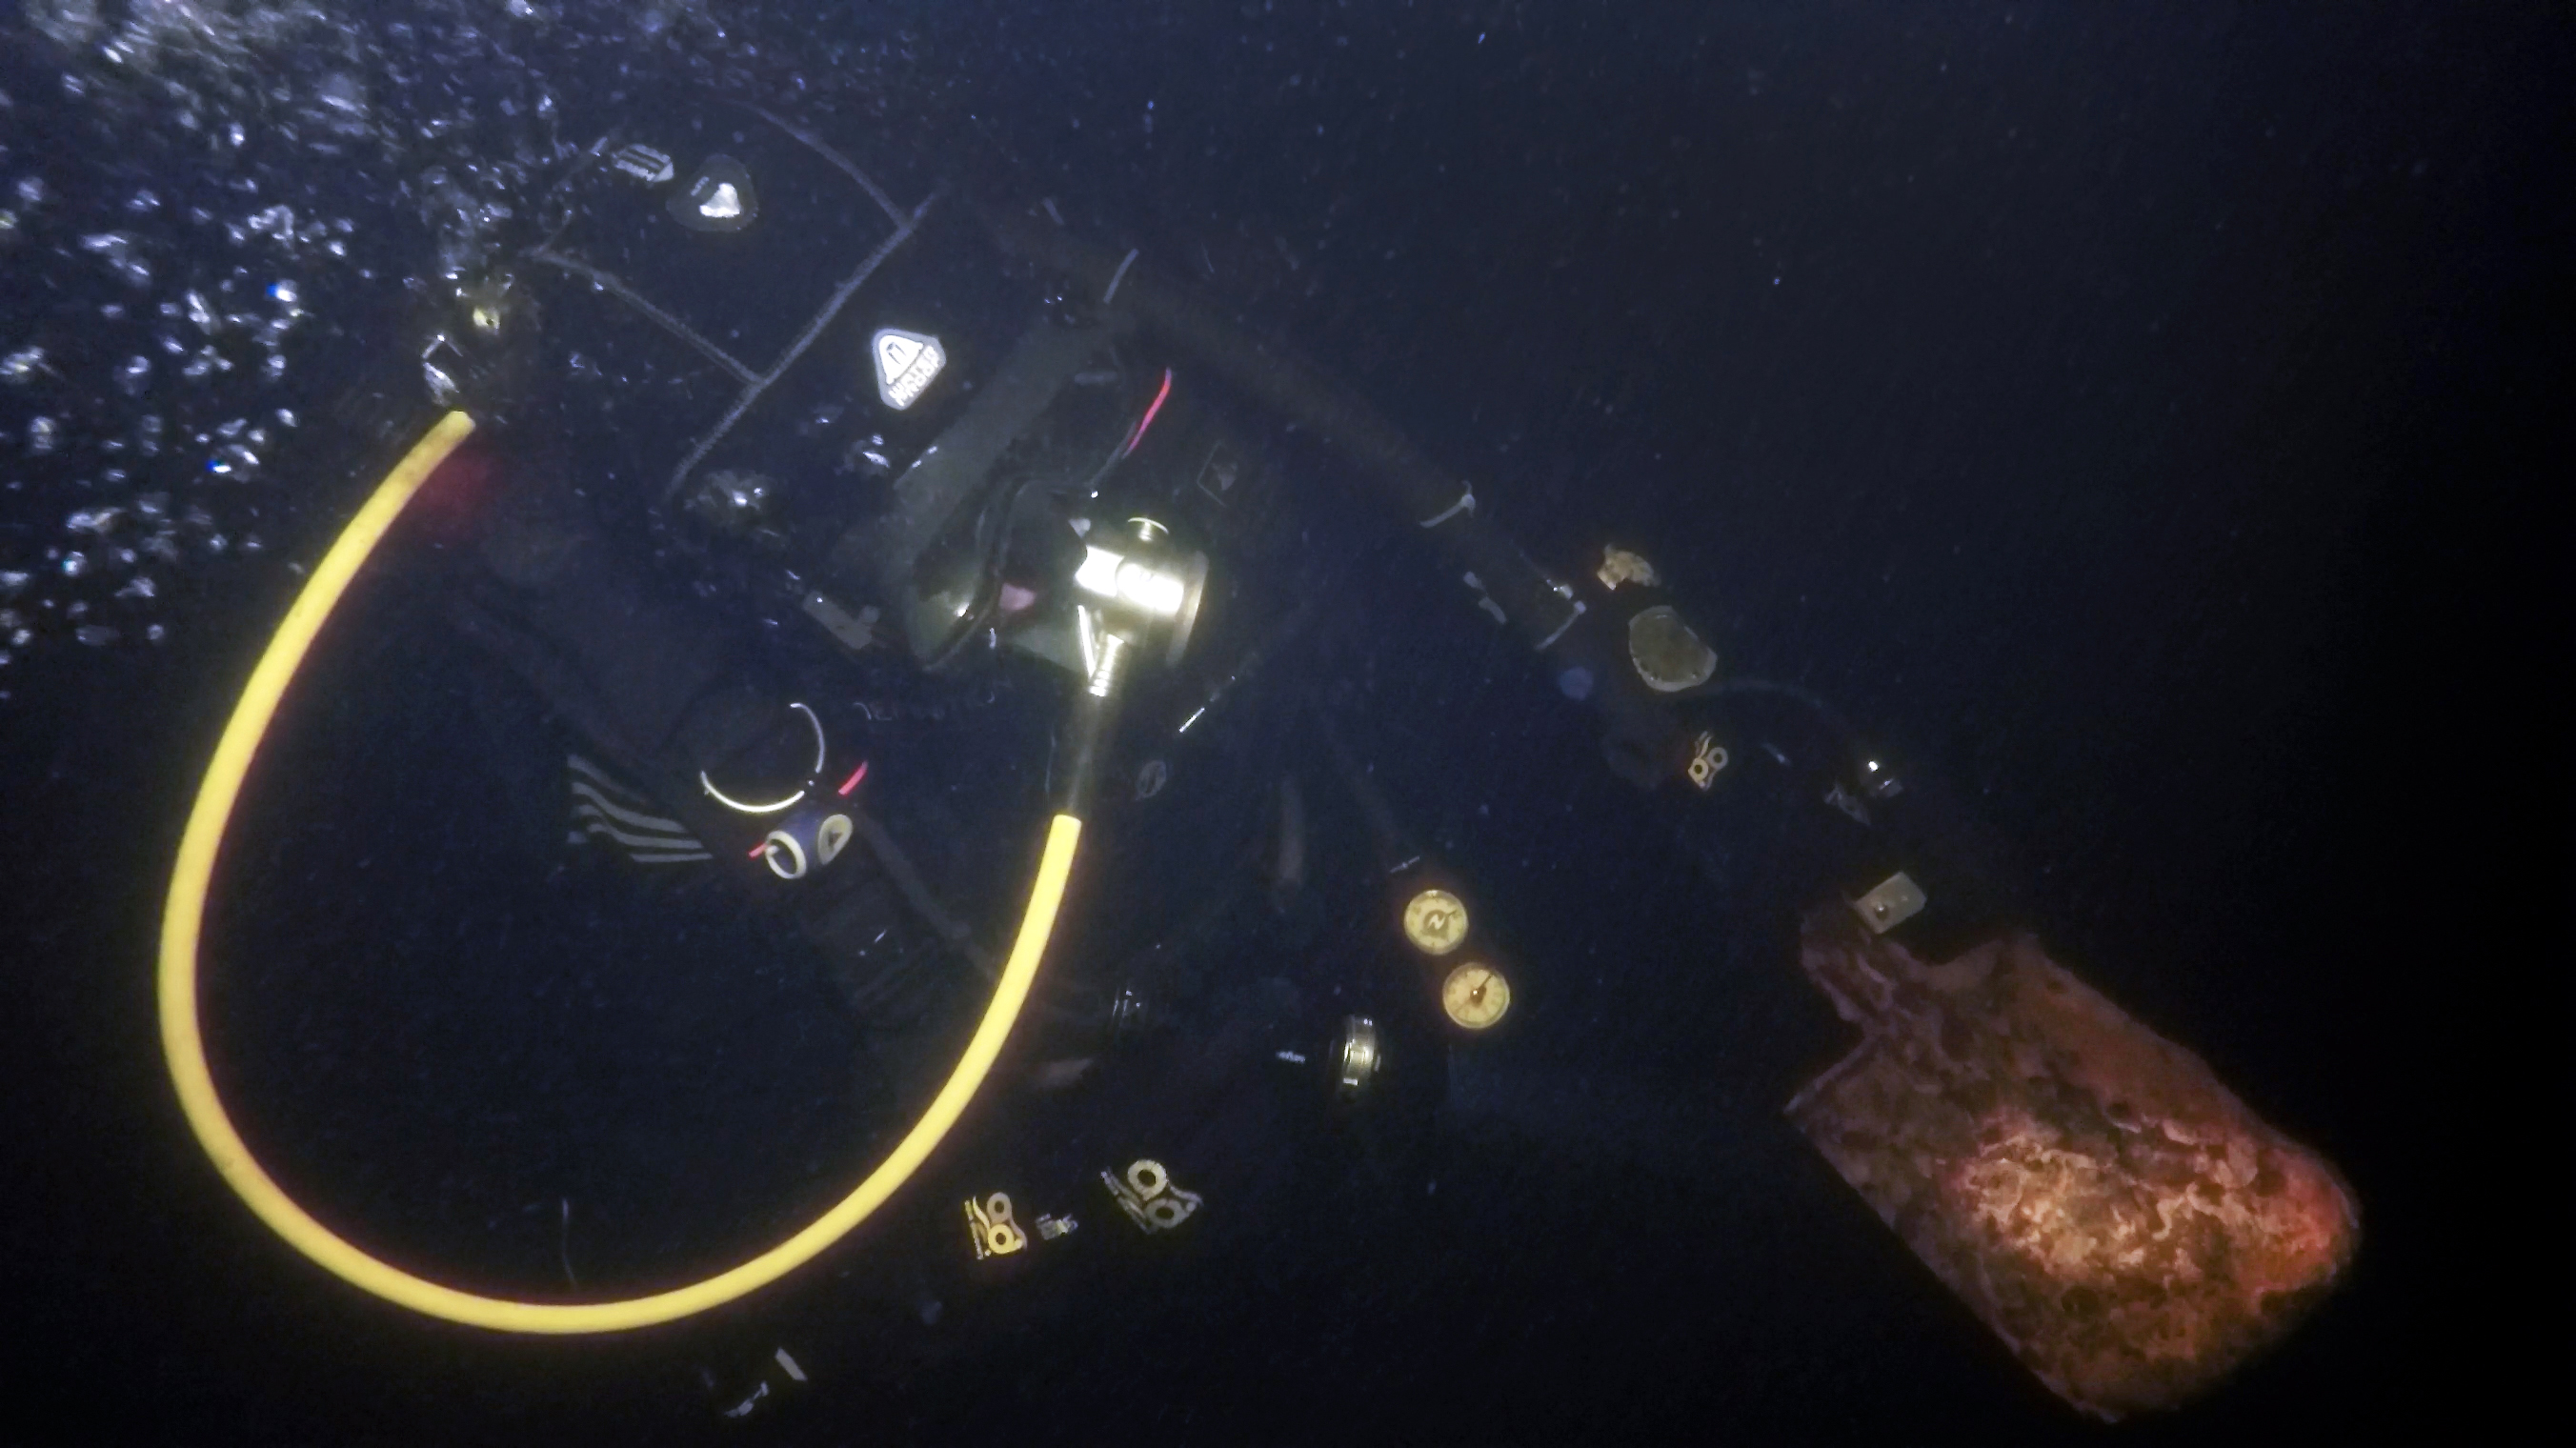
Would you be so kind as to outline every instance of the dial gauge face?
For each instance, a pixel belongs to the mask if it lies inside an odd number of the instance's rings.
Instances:
[[[1499,972],[1486,965],[1470,962],[1458,966],[1449,973],[1442,985],[1441,1000],[1444,1011],[1454,1023],[1469,1030],[1483,1030],[1500,1021],[1509,1008],[1511,997],[1509,983]]]
[[[1431,956],[1445,955],[1456,948],[1466,937],[1469,925],[1467,908],[1453,893],[1437,888],[1428,888],[1417,893],[1405,905],[1402,924],[1407,939],[1419,950]]]

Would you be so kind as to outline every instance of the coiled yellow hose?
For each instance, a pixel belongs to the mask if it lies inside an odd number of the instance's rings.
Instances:
[[[583,1334],[627,1330],[687,1316],[749,1294],[809,1261],[856,1227],[895,1193],[929,1157],[983,1084],[1028,997],[1054,925],[1083,828],[1070,813],[1053,817],[1018,935],[982,1021],[938,1095],[884,1162],[812,1224],[739,1266],[690,1285],[642,1297],[593,1303],[539,1303],[479,1295],[440,1285],[371,1256],[325,1227],[291,1199],[255,1160],[223,1108],[208,1065],[198,1010],[199,947],[206,899],[223,834],[257,749],[308,649],[356,574],[422,484],[475,428],[470,416],[451,411],[394,467],[317,565],[257,664],[216,747],[188,819],[165,905],[158,976],[159,1011],[165,1056],[188,1123],[219,1172],[256,1215],[296,1249],[352,1285],[424,1314],[474,1326],[533,1334]]]

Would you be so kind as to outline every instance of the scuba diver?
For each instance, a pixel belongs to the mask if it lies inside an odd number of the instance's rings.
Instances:
[[[846,1290],[878,1307],[868,1341],[951,1342],[1067,1311],[1102,1274],[1244,1256],[1264,1232],[1359,1238],[1387,1227],[1371,1198],[1422,1191],[1453,1062],[1511,1023],[1513,973],[1472,890],[1408,831],[1326,699],[1291,686],[1279,661],[1324,639],[1347,552],[1307,547],[1294,482],[1258,441],[1258,420],[1291,420],[1349,457],[1385,510],[1601,720],[1604,755],[1692,853],[1721,870],[1720,805],[1760,796],[1791,824],[1760,863],[1785,889],[1818,900],[1803,962],[1866,1041],[1792,1109],[1829,1158],[2065,1397],[2109,1416],[2158,1393],[2052,1347],[2050,1309],[1977,1297],[1966,1264],[2016,1249],[1969,1232],[1910,1234],[1975,1216],[1866,1159],[1906,1073],[1954,1087],[1996,1051],[2074,1028],[2026,1016],[2056,968],[2022,944],[2006,870],[1927,779],[1900,773],[1823,701],[1793,687],[1724,676],[1716,647],[1648,557],[1603,545],[1562,578],[1529,558],[1452,478],[1331,378],[1244,341],[1227,321],[1137,261],[1081,243],[1047,206],[978,204],[928,185],[906,192],[793,120],[730,102],[600,137],[553,190],[523,247],[428,299],[430,320],[406,360],[411,393],[447,410],[315,575],[339,588],[398,516],[436,559],[445,622],[506,684],[475,697],[496,752],[520,759],[529,837],[613,859],[644,882],[719,879],[763,925],[800,938],[856,1036],[884,1163],[825,1217],[750,1263],[689,1287],[620,1302],[525,1302],[468,1295],[377,1262],[316,1223],[260,1172],[218,1104],[195,1021],[197,916],[237,779],[332,593],[274,644],[193,816],[164,938],[163,1013],[175,1078],[201,1139],[262,1218],[348,1280],[416,1309],[506,1331],[607,1332],[693,1314],[774,1281],[875,1217]],[[2350,1252],[2349,1211],[2321,1161],[2206,1104],[2259,1147],[2321,1229],[2265,1283],[2330,1279]],[[723,1415],[765,1415],[802,1389],[812,1357],[784,1348],[706,1370]],[[1370,848],[1325,852],[1309,840],[1337,808]],[[2134,1101],[2205,1101],[2188,1082]]]
[[[1300,545],[1278,471],[1179,354],[1114,308],[1117,287],[1084,288],[1001,251],[975,214],[938,192],[901,204],[847,156],[784,119],[725,107],[721,150],[684,125],[603,138],[560,183],[526,248],[433,298],[387,409],[408,443],[419,396],[474,419],[406,498],[400,535],[452,635],[484,663],[465,709],[505,775],[524,855],[604,858],[645,891],[725,890],[763,938],[795,938],[860,1045],[853,1081],[889,1151],[906,1121],[962,1112],[940,1088],[996,994],[1027,992],[1007,1049],[989,1052],[980,1106],[874,1222],[850,1300],[876,1302],[925,1354],[1074,1301],[1088,1277],[1138,1257],[1192,1259],[1293,1220],[1357,1240],[1366,1223],[1338,1223],[1337,1180],[1417,1175],[1438,1076],[1379,1082],[1382,1054],[1437,1060],[1429,1014],[1368,911],[1333,918],[1317,898],[1373,871],[1312,858],[1299,771],[1333,768],[1308,746],[1318,708],[1270,666],[1318,636],[1338,564]],[[1070,817],[1096,822],[1046,976],[1014,988],[1011,920]],[[764,1348],[749,1380],[709,1363],[723,1407],[751,1412],[788,1381]],[[892,1373],[904,1355],[856,1352]]]

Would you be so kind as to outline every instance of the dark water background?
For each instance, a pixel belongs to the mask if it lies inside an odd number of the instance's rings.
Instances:
[[[1742,8],[1279,4],[1139,7],[1111,17],[978,5],[755,12],[583,48],[562,21],[540,50],[567,113],[613,112],[609,69],[721,52],[749,83],[886,95],[878,137],[1004,155],[1083,227],[1209,284],[1370,392],[1545,560],[1604,536],[1637,539],[1723,629],[1736,668],[1807,684],[1962,788],[2031,864],[2044,932],[2114,999],[2205,1056],[2262,1114],[2342,1165],[2364,1202],[2366,1247],[2349,1285],[2286,1348],[2202,1406],[2122,1433],[2192,1443],[2479,1431],[2563,1362],[2566,1333],[2527,1312],[2564,1294],[2560,1154],[2564,991],[2566,565],[2568,22],[2562,7]],[[1598,763],[1583,716],[1399,550],[1354,591],[1386,626],[1351,671],[1400,802],[1497,898],[1552,996],[1527,1088],[1599,1137],[1463,1161],[1432,1204],[1455,1228],[1429,1259],[1302,1262],[1330,1285],[1210,1304],[1147,1281],[1064,1326],[882,1391],[818,1389],[812,1441],[1429,1440],[2053,1441],[2087,1432],[2022,1374],[1776,1116],[1834,1041],[1768,928],[1711,898]],[[830,1308],[825,1280],[700,1328],[596,1344],[507,1342],[417,1322],[316,1279],[210,1179],[167,1098],[149,1008],[152,931],[181,814],[239,672],[353,493],[282,485],[261,496],[269,554],[194,566],[169,587],[165,645],[27,650],[5,679],[11,1206],[5,1264],[20,1326],[0,1435],[11,1441],[690,1441],[713,1433],[684,1365]],[[451,779],[387,828],[385,858],[488,906],[455,978],[366,1001],[421,1023],[376,1069],[390,1079],[448,1046],[434,997],[582,974],[568,954],[631,948],[612,922],[509,905],[508,872],[452,829],[477,806],[437,704],[444,688],[394,633],[368,666],[421,672],[417,710],[374,694],[314,717],[305,779],[360,789],[371,761],[412,761]],[[810,1016],[788,985],[709,970],[544,1018],[635,1038],[723,1016],[728,1040],[793,1039]],[[145,146],[119,160],[26,47],[8,75],[11,167],[39,154],[57,192],[183,160]],[[333,284],[350,349],[437,245],[416,209],[291,160],[368,234],[383,275]],[[623,1099],[630,1118],[703,1142],[788,1115],[802,1056],[751,1084],[664,1080]],[[436,912],[356,893],[302,903],[319,941],[429,955]],[[12,546],[40,545],[61,509],[42,458],[10,454]],[[672,1222],[793,1194],[730,1176]],[[279,894],[318,869],[279,855]],[[736,1160],[701,1144],[668,1170]],[[376,1127],[448,1140],[441,1121]]]

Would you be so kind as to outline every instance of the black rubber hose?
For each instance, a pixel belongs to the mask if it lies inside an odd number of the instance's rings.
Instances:
[[[1320,369],[1263,343],[1189,290],[1123,255],[1088,243],[1023,211],[988,205],[977,209],[998,246],[1076,283],[1116,312],[1132,316],[1248,398],[1311,429],[1353,460],[1396,514],[1422,527],[1451,568],[1472,576],[1520,634],[1561,672],[1580,668],[1595,687],[1590,697],[1608,719],[1613,743],[1649,766],[1640,779],[1656,779],[1679,771],[1681,726],[1668,704],[1644,693],[1616,640],[1581,616],[1582,605],[1524,553],[1510,535],[1475,512],[1467,483],[1437,466],[1363,399]]]

